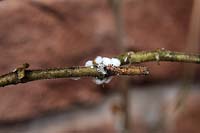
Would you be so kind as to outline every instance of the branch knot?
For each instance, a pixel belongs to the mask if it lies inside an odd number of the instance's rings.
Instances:
[[[30,65],[28,63],[24,63],[23,65],[22,63],[22,66],[17,68],[12,71],[15,72],[16,72],[17,76],[17,78],[20,82],[25,76],[25,71]]]

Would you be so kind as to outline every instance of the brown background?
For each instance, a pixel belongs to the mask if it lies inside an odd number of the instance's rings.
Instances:
[[[38,1],[25,0],[21,1],[17,0],[2,0],[0,4],[0,73],[4,74],[19,66],[25,62],[29,62],[31,69],[55,67],[61,67],[77,65],[84,65],[85,60],[92,59],[97,55],[108,56],[112,56],[120,54],[116,47],[116,35],[115,24],[111,8],[106,0],[36,0]],[[69,79],[64,79],[44,81],[37,81],[30,83],[6,87],[0,89],[0,123],[16,123],[17,121],[32,120],[45,115],[50,112],[58,112],[67,110],[74,106],[82,106],[95,105],[102,102],[105,96],[104,91],[108,89],[109,94],[117,89],[119,78],[115,78],[109,85],[105,85],[103,93],[101,87],[97,86],[89,79],[83,79],[76,81]],[[159,48],[165,48],[170,50],[183,51],[189,51],[186,47],[193,1],[191,0],[124,0],[123,10],[123,14],[125,30],[125,45],[126,49],[135,51],[142,50],[153,50]],[[173,82],[181,79],[183,71],[183,64],[179,63],[161,63],[158,65],[155,63],[148,63],[151,71],[151,75],[147,77],[138,77],[134,78],[134,82],[142,86],[148,83],[154,84],[166,82]],[[199,72],[195,74],[198,78]],[[197,49],[192,52],[199,52]]]

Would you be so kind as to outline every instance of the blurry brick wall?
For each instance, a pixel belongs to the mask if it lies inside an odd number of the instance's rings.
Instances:
[[[83,65],[86,60],[94,58],[96,55],[109,56],[119,54],[115,45],[115,27],[111,10],[106,0],[97,1],[91,0],[39,0],[35,1],[25,0],[23,1],[11,0],[0,1],[0,73],[6,73],[13,70],[16,67],[26,62],[30,63],[32,69],[53,67],[60,67],[76,65]],[[126,0],[124,4],[124,15],[126,35],[125,42],[127,50],[152,50],[158,48],[164,48],[172,50],[185,51],[184,47],[186,41],[190,15],[192,4],[192,0],[167,0],[163,1],[157,0]],[[42,81],[37,81],[30,83],[7,87],[0,89],[0,121],[5,122],[27,119],[39,116],[45,112],[62,110],[71,107],[72,104],[93,104],[97,103],[101,100],[102,96],[97,86],[88,79],[82,79],[79,81],[75,81],[68,79],[58,79],[60,80]],[[139,79],[143,81],[144,79],[150,81],[176,79],[180,77],[182,72],[180,64],[176,63],[163,63],[159,66],[155,63],[150,63],[151,76]],[[112,82],[108,87],[108,89],[115,85],[116,87],[117,82]],[[170,76],[173,72],[173,77]]]

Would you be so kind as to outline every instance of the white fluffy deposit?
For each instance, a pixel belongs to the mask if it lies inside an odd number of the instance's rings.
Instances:
[[[85,66],[87,67],[96,68],[98,72],[100,72],[105,75],[107,74],[107,70],[106,72],[105,67],[110,65],[116,67],[120,66],[121,64],[120,60],[116,58],[111,58],[98,56],[93,60],[95,61],[88,60],[87,62],[86,60]],[[101,79],[96,78],[93,80],[96,84],[100,84],[109,83],[111,80],[111,78],[107,78]]]

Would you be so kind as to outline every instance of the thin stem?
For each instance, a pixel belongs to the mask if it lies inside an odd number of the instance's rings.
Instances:
[[[177,52],[161,49],[157,49],[159,50],[149,51],[132,52],[128,52],[117,57],[118,58],[119,58],[122,64],[132,64],[145,62],[156,61],[158,62],[163,61],[178,62],[191,63],[195,63],[199,64],[200,62],[200,55],[198,54],[189,54],[181,52]]]
[[[104,78],[105,76],[126,75],[135,75],[148,74],[147,68],[143,67],[130,67],[132,66],[126,67],[122,66],[117,69],[108,69],[110,75],[105,75],[100,72],[97,71],[96,68],[85,67],[81,67],[59,68],[54,69],[38,70],[24,70],[23,72],[23,68],[18,68],[17,71],[13,72],[0,76],[0,87],[6,86],[7,85],[14,84],[23,83],[36,80],[47,79],[61,78],[80,77],[93,77]],[[199,64],[200,62],[200,55],[198,54],[188,54],[179,52],[175,52],[161,49],[161,50],[150,51],[132,52],[128,52],[117,57],[121,62],[122,65],[139,63],[153,61],[158,61],[156,62],[163,61],[181,62],[190,63],[195,63]]]
[[[135,75],[144,75],[148,74],[148,71],[146,67],[130,67],[122,66],[120,67],[111,67],[107,68],[107,73],[106,75],[101,73],[102,72],[98,72],[96,68],[84,67],[76,67],[64,68],[60,68],[41,70],[24,70],[23,76],[20,75],[22,75],[21,72],[18,71],[19,69],[17,71],[13,72],[0,76],[0,87],[2,87],[13,84],[24,83],[36,80],[49,79],[64,78],[83,77],[97,77],[101,79],[105,78],[106,77],[118,75],[126,75],[130,76]]]

